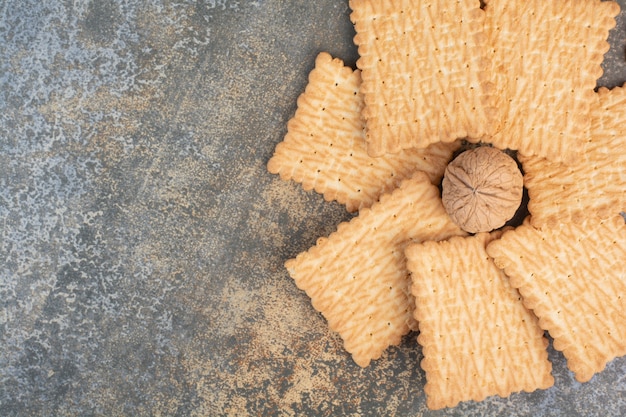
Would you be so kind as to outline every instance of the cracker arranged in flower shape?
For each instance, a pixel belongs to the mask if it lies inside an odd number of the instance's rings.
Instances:
[[[457,237],[444,241],[409,245],[406,250],[408,268],[412,275],[412,292],[416,299],[415,317],[419,324],[418,342],[423,346],[424,359],[421,364],[426,373],[425,391],[429,408],[436,409],[455,406],[461,401],[473,400],[478,401],[495,394],[505,397],[514,392],[549,388],[554,383],[547,351],[548,342],[533,313],[525,308],[517,290],[511,287],[509,280],[486,253],[486,245],[499,237],[500,231],[490,234],[482,233],[469,237]]]
[[[378,156],[413,147],[424,147],[437,142],[450,142],[463,137],[480,138],[492,132],[495,110],[492,106],[486,57],[488,49],[483,36],[484,13],[480,8],[479,0],[442,1],[438,0],[351,0],[352,18],[357,33],[354,39],[360,55],[357,65],[362,71],[363,84],[362,89],[365,99],[364,117],[366,121],[368,150],[371,155]]]
[[[349,222],[340,224],[335,232],[327,238],[320,238],[314,247],[286,262],[285,266],[299,288],[303,289],[311,299],[314,308],[322,313],[329,323],[330,328],[341,335],[346,350],[351,353],[355,362],[364,368],[373,359],[377,359],[388,346],[399,344],[402,336],[417,327],[413,317],[414,302],[410,294],[410,281],[406,267],[404,249],[409,243],[430,240],[441,240],[465,233],[449,219],[441,202],[437,187],[431,184],[425,173],[417,172],[413,178],[403,181],[399,188],[383,197],[369,209],[364,209]]]
[[[518,289],[524,300],[524,304],[538,316],[540,326],[549,332],[554,339],[554,347],[562,351],[577,380],[584,382],[603,369],[608,361],[626,354],[626,226],[622,217],[618,214],[607,220],[590,217],[580,224],[562,224],[556,227],[539,230],[528,224],[523,225],[512,231],[505,232],[501,239],[488,244],[487,251],[494,261],[510,278],[511,285]]]
[[[307,251],[284,263],[290,275],[341,338],[357,364],[364,367],[422,321],[424,331],[417,341],[423,344],[429,408],[438,408],[489,395],[547,387],[552,382],[545,359],[545,342],[538,327],[548,330],[578,380],[585,382],[614,358],[626,354],[626,226],[619,212],[624,209],[625,171],[624,89],[593,91],[608,44],[606,40],[618,9],[615,2],[594,0],[487,0],[484,12],[474,0],[350,0],[360,57],[356,72],[324,53],[320,54],[286,136],[267,165],[269,170],[339,202],[360,213]],[[531,216],[513,231],[468,237],[446,214],[436,183],[456,147],[432,149],[459,139],[515,151],[523,166]],[[442,380],[455,370],[437,364],[436,354],[456,348],[454,340],[466,338],[463,347],[449,357],[458,359],[475,345],[483,352],[517,343],[526,330],[530,361],[538,379],[526,378],[530,369],[512,371],[517,360],[489,353],[491,360],[462,361],[457,370],[492,382],[479,387]],[[498,325],[488,335],[501,338],[483,344],[466,328],[454,334],[446,320],[435,319],[433,304],[462,320],[472,317],[496,282],[498,288],[485,308],[487,320],[475,317],[476,327]],[[403,251],[409,246],[408,258],[422,260],[411,266],[418,309],[410,292],[409,266]],[[428,269],[429,256],[448,258],[452,252],[460,258]],[[449,342],[442,346],[429,337],[437,332]],[[416,149],[426,152],[415,159],[408,155]],[[436,284],[442,286],[431,295],[427,289]],[[479,190],[466,180],[471,193]],[[510,339],[500,337],[501,326]],[[517,288],[524,305],[514,295]]]
[[[298,98],[296,112],[288,124],[288,131],[283,141],[278,144],[272,157],[268,163],[268,170],[272,173],[279,174],[283,180],[293,180],[302,184],[305,190],[313,189],[324,196],[327,201],[335,200],[342,204],[351,212],[370,206],[383,194],[392,191],[405,179],[410,177],[417,171],[425,172],[434,185],[440,182],[447,164],[460,143],[436,143],[424,149],[410,149],[376,158],[370,156],[367,152],[367,144],[364,137],[364,127],[361,112],[363,108],[363,97],[360,91],[361,81],[359,70],[354,71],[337,58],[333,59],[328,53],[320,53],[316,59],[315,68],[311,71],[305,92]]]
[[[582,150],[576,159],[568,164],[554,163],[538,157],[520,157],[525,172],[524,180],[529,192],[530,201],[528,207],[532,216],[530,220],[534,227],[556,227],[559,223],[580,222],[591,214],[605,218],[612,213],[626,210],[626,88],[618,87],[609,90],[601,87],[596,96],[597,101],[590,111],[591,121],[591,136],[584,144]]]
[[[490,73],[496,89],[497,105],[499,112],[499,126],[496,133],[487,141],[502,149],[508,148],[517,150],[519,154],[529,156],[538,155],[553,161],[574,161],[590,133],[590,107],[595,100],[593,91],[597,80],[602,74],[601,64],[605,53],[610,49],[607,40],[609,30],[615,26],[615,16],[620,12],[617,3],[597,0],[525,0],[521,1],[499,0],[486,0],[486,17],[485,30],[491,52],[489,57],[492,67]]]

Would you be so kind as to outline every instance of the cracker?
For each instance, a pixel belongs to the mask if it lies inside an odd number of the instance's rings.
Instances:
[[[597,94],[597,101],[591,109],[591,139],[584,143],[582,150],[576,159],[568,164],[553,163],[539,157],[520,157],[525,174],[524,179],[530,198],[528,209],[532,216],[530,220],[534,227],[552,227],[560,222],[579,222],[589,215],[607,218],[621,211],[626,211],[626,88],[618,87],[612,89],[600,88]]]
[[[385,195],[370,208],[361,210],[358,215],[349,222],[340,224],[337,230],[327,238],[320,238],[313,248],[286,262],[285,266],[299,288],[304,290],[310,296],[314,308],[322,313],[331,328],[343,338],[345,347],[359,366],[367,367],[372,359],[377,359],[388,346],[399,344],[402,336],[417,327],[413,317],[414,302],[410,294],[410,281],[405,263],[404,248],[410,241],[441,240],[451,236],[464,234],[449,218],[442,205],[437,187],[431,184],[426,174],[419,172],[410,179],[405,180],[393,193]]]
[[[354,71],[338,59],[334,59],[327,53],[319,53],[315,67],[310,74],[309,81],[304,93],[298,99],[298,107],[294,116],[288,123],[288,131],[283,142],[279,143],[267,166],[270,173],[279,174],[283,180],[293,180],[301,184],[306,191],[313,189],[330,201],[335,200],[342,204],[351,212],[370,206],[383,194],[396,188],[402,180],[408,178],[416,171],[425,171],[433,184],[438,184],[454,151],[460,146],[459,142],[434,144],[425,149],[411,149],[377,158],[369,157],[364,136],[364,124],[361,116],[363,98],[360,92],[361,79],[359,70]]]
[[[485,248],[488,243],[499,236],[499,231],[492,234],[482,233],[469,237],[453,237],[447,241],[408,245],[406,250],[407,266],[412,275],[412,291],[416,302],[415,317],[419,324],[418,342],[422,345],[424,358],[420,364],[426,373],[427,406],[432,409],[456,406],[459,402],[471,400],[480,401],[491,395],[506,397],[514,392],[549,388],[554,383],[547,351],[548,342],[533,313],[525,308],[517,290],[511,287],[508,279],[487,254]]]
[[[501,239],[488,245],[487,251],[494,261],[510,278],[511,285],[519,289],[526,307],[533,310],[538,317],[540,326],[549,332],[554,340],[554,348],[563,352],[569,368],[580,382],[588,381],[594,374],[603,370],[606,364],[613,359],[626,354],[626,226],[622,217],[617,215],[607,220],[588,218],[581,224],[564,224],[559,227],[542,230],[534,228],[527,222],[515,230],[504,233]]]
[[[501,125],[489,141],[500,148],[516,149],[522,155],[540,155],[552,161],[573,161],[578,155],[585,140],[590,136],[590,126],[589,109],[592,102],[597,79],[601,76],[603,55],[609,50],[608,38],[609,30],[615,26],[615,16],[620,12],[617,3],[597,0],[486,0],[486,32],[491,51],[493,81],[496,86]]]
[[[446,1],[440,0],[351,0],[352,19],[357,34],[354,39],[360,55],[357,65],[362,71],[365,106],[363,113],[366,120],[368,151],[373,157],[413,147],[423,148],[435,142],[451,142],[458,138],[470,137],[478,139],[490,133],[495,112],[492,105],[485,58],[487,50],[482,34],[484,16],[479,0]]]

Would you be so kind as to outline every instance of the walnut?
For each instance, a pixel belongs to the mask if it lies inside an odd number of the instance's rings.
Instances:
[[[501,227],[514,216],[521,203],[523,191],[523,178],[515,160],[503,152],[495,148],[484,146],[463,152],[446,167],[442,186],[443,190],[442,197],[443,203],[452,220],[464,230],[470,233],[487,232]]]

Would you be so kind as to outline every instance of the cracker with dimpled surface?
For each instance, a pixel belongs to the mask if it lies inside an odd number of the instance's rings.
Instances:
[[[486,18],[485,31],[490,49],[489,61],[492,65],[492,82],[496,85],[500,125],[489,141],[500,148],[516,149],[522,156],[538,155],[557,162],[576,160],[585,140],[589,139],[591,122],[589,115],[597,79],[602,75],[601,65],[604,53],[609,50],[608,38],[609,30],[616,25],[615,16],[620,12],[616,2],[593,0],[515,0],[486,0]]]
[[[467,137],[479,139],[492,131],[495,111],[492,104],[488,75],[487,48],[483,33],[484,13],[478,0],[445,1],[441,0],[350,0],[351,17],[357,34],[354,39],[360,55],[357,65],[362,71],[365,106],[363,113],[366,123],[366,136],[369,154],[377,156],[413,147],[422,148],[437,142],[448,142]]]
[[[552,227],[559,223],[578,222],[590,215],[606,218],[621,211],[626,211],[626,87],[617,87],[612,89],[600,88],[596,96],[597,100],[591,108],[591,137],[584,144],[581,152],[575,160],[568,164],[554,163],[539,157],[532,157],[519,156],[524,170],[524,181],[528,191],[530,200],[528,205],[532,225],[539,228]]]
[[[268,170],[286,180],[293,180],[301,184],[307,190],[313,189],[324,196],[327,201],[335,200],[342,204],[351,212],[370,206],[383,194],[392,190],[418,170],[427,173],[432,183],[438,184],[454,151],[460,146],[459,142],[434,144],[425,149],[408,149],[395,154],[374,158],[368,155],[361,112],[363,107],[363,99],[360,89],[361,84],[360,71],[345,66],[341,60],[332,58],[328,53],[319,53],[315,67],[310,74],[307,87],[297,102],[298,106],[295,114],[288,124],[288,131],[283,141],[277,145],[274,154],[268,163]]]
[[[388,346],[399,344],[402,336],[417,327],[413,317],[414,302],[410,292],[410,280],[406,266],[404,249],[408,243],[430,240],[440,240],[465,233],[450,220],[440,200],[438,188],[431,183],[425,173],[418,172],[390,194],[386,194],[370,208],[361,210],[358,216],[338,226],[337,230],[327,238],[320,238],[315,246],[286,262],[285,266],[299,288],[305,291],[311,299],[313,307],[322,313],[331,328],[343,338],[345,349],[352,354],[354,361],[362,367],[368,366],[371,360],[378,358]]]
[[[419,324],[418,342],[422,345],[424,358],[420,364],[426,373],[427,382],[425,386],[428,407],[434,409],[456,406],[459,402],[471,400],[480,401],[493,394],[505,397],[514,392],[549,388],[554,383],[547,351],[548,342],[533,313],[524,307],[519,292],[510,285],[508,277],[496,266],[486,252],[486,244],[500,236],[499,231],[491,234],[482,233],[469,237],[454,237],[446,241],[409,245],[406,250],[407,266],[412,275],[412,291],[416,302],[415,317]]]
[[[494,261],[510,278],[511,285],[519,290],[526,307],[533,310],[539,319],[539,325],[549,332],[554,341],[554,348],[563,352],[569,368],[580,382],[588,381],[594,374],[603,370],[607,363],[617,357],[626,355],[626,226],[622,217],[617,215],[607,220],[589,218],[580,224],[569,223],[541,230],[532,227],[528,222],[512,231],[505,232],[502,238],[489,244],[487,251]]]

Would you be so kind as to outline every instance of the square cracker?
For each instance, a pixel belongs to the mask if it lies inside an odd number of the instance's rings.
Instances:
[[[270,173],[279,174],[283,180],[293,180],[303,185],[306,190],[313,189],[324,196],[327,201],[335,200],[342,204],[351,212],[370,206],[383,194],[391,191],[416,171],[424,171],[433,184],[438,184],[453,153],[460,146],[459,142],[434,144],[425,149],[409,149],[396,153],[374,158],[368,155],[361,112],[363,108],[363,97],[360,91],[361,82],[360,71],[344,66],[341,60],[332,58],[328,53],[320,53],[316,60],[315,67],[309,75],[309,82],[304,93],[298,98],[296,114],[288,123],[288,131],[283,141],[277,145],[274,153],[267,166]]]
[[[511,285],[519,289],[526,307],[533,310],[539,318],[539,325],[550,333],[554,340],[554,348],[563,352],[569,368],[580,382],[588,381],[594,374],[603,370],[606,364],[613,359],[626,354],[626,226],[622,217],[617,215],[607,220],[588,218],[581,224],[564,224],[559,227],[539,230],[527,223],[512,231],[505,232],[501,239],[488,244],[487,251],[494,261],[510,278]]]
[[[357,65],[362,71],[365,106],[363,114],[366,121],[368,150],[371,155],[378,156],[413,147],[423,148],[439,141],[448,142],[467,137],[479,139],[492,131],[494,111],[489,90],[486,56],[487,50],[482,33],[484,17],[479,0],[459,0],[455,1],[433,0],[350,0],[351,16],[357,34],[354,39],[360,55]]]
[[[486,0],[486,20],[485,29],[490,47],[493,81],[497,90],[497,106],[500,111],[500,127],[489,141],[500,148],[516,149],[520,154],[528,156],[539,155],[553,161],[573,161],[577,157],[584,142],[589,138],[590,124],[589,109],[594,100],[596,81],[602,74],[601,65],[604,53],[609,49],[608,39],[609,30],[615,26],[615,17],[619,12],[619,6],[614,2],[595,0]]]
[[[314,247],[286,262],[285,266],[299,288],[305,291],[311,299],[314,308],[322,313],[331,328],[343,338],[345,347],[359,366],[367,367],[372,359],[377,359],[388,346],[399,344],[402,336],[417,327],[413,317],[414,302],[410,292],[410,283],[404,253],[405,246],[412,241],[439,240],[465,233],[449,219],[441,202],[438,188],[431,184],[425,173],[417,172],[415,176],[402,182],[399,188],[384,196],[370,208],[361,210],[358,216],[348,222],[340,224],[337,230],[327,238],[320,238]]]
[[[583,144],[582,150],[576,159],[568,164],[555,163],[539,157],[519,157],[524,169],[524,181],[528,191],[530,200],[528,206],[531,216],[530,221],[533,226],[541,228],[554,226],[560,222],[579,222],[590,215],[607,218],[621,211],[626,211],[626,88],[618,87],[612,89],[600,88],[596,96],[597,100],[591,108],[591,138]]]
[[[432,409],[455,406],[461,401],[480,401],[491,395],[507,396],[513,392],[548,388],[554,384],[547,352],[548,342],[533,313],[526,309],[517,290],[510,286],[509,280],[486,253],[486,245],[500,234],[481,233],[470,237],[454,237],[446,241],[409,245],[406,250],[407,266],[412,275],[412,291],[416,302],[415,317],[419,324],[418,342],[423,346],[424,358],[420,364],[426,373],[427,382],[425,386],[428,407]]]

